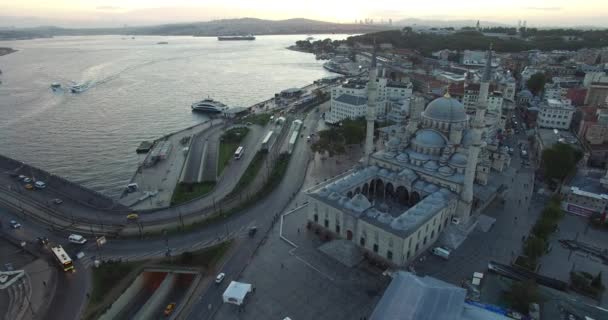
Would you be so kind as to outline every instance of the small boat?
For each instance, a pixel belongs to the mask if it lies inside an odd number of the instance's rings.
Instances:
[[[50,87],[51,89],[56,90],[61,89],[62,87],[60,83],[55,82],[51,84]]]
[[[191,105],[192,111],[202,112],[209,113],[221,113],[226,111],[230,108],[229,107],[222,103],[218,101],[216,101],[210,98],[209,98],[196,102]]]
[[[160,45],[163,44],[168,44],[168,42],[166,41],[161,41],[159,42],[156,43]]]
[[[81,93],[87,90],[88,88],[88,86],[83,84],[78,84],[70,87],[70,91],[73,93]]]

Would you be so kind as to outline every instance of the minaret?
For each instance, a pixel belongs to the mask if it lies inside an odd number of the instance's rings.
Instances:
[[[367,128],[365,148],[365,162],[367,166],[369,164],[370,156],[373,152],[374,146],[373,138],[374,139],[374,123],[376,119],[377,87],[377,72],[376,49],[374,42],[374,52],[373,50],[371,65],[369,71],[369,80],[367,86],[367,99],[368,97],[366,117],[367,123]]]
[[[459,206],[458,214],[466,223],[471,213],[473,198],[473,189],[480,152],[483,145],[481,139],[482,132],[485,125],[485,112],[487,108],[489,87],[491,75],[491,67],[492,47],[487,53],[487,59],[486,64],[482,78],[480,82],[480,91],[478,100],[476,106],[475,116],[471,124],[472,143],[468,149],[467,165],[465,173],[463,189]]]

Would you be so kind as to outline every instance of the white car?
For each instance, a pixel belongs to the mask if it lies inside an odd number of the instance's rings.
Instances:
[[[69,235],[68,239],[71,243],[80,244],[85,244],[87,241],[87,239],[80,235],[76,234],[73,234]]]
[[[222,282],[226,275],[224,274],[226,273],[221,273],[219,274],[218,274],[215,280],[216,283],[218,284]]]
[[[32,179],[28,177],[24,177],[26,178],[23,178],[23,182],[28,183],[32,182]]]
[[[16,229],[18,229],[22,227],[22,225],[18,222],[14,220],[10,220],[9,225],[10,223],[11,228]]]
[[[36,181],[34,185],[35,187],[39,189],[43,189],[47,187],[46,186],[45,182],[41,181]]]

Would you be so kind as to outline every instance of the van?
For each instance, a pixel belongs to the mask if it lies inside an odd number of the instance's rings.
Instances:
[[[81,235],[75,234],[70,234],[68,238],[69,242],[77,244],[85,244],[87,241],[88,240]]]
[[[436,247],[432,249],[432,253],[435,255],[440,257],[448,261],[451,251],[445,248],[440,247]]]

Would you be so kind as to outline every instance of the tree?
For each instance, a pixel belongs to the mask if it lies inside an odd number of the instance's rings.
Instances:
[[[603,288],[602,277],[602,272],[600,271],[593,279],[591,282],[591,285],[592,287],[600,289]]]
[[[555,179],[561,181],[575,170],[577,162],[579,161],[582,156],[581,152],[566,144],[558,143],[552,147],[543,151],[542,154],[542,161],[545,175],[550,179]]]
[[[545,250],[546,245],[545,241],[541,238],[537,237],[529,237],[526,241],[524,249],[524,253],[531,259],[535,261],[540,257],[542,256]]]
[[[535,224],[532,230],[533,233],[536,237],[541,238],[546,240],[548,237],[555,229],[556,224],[553,220],[545,218],[546,217],[541,217]]]
[[[535,95],[538,95],[544,88],[546,82],[546,78],[544,74],[539,72],[532,75],[526,84],[527,88]]]
[[[528,280],[523,282],[513,281],[510,291],[505,292],[505,298],[509,303],[512,308],[517,311],[524,314],[528,314],[529,310],[529,305],[534,302],[539,302],[539,296],[536,285],[533,280]]]

